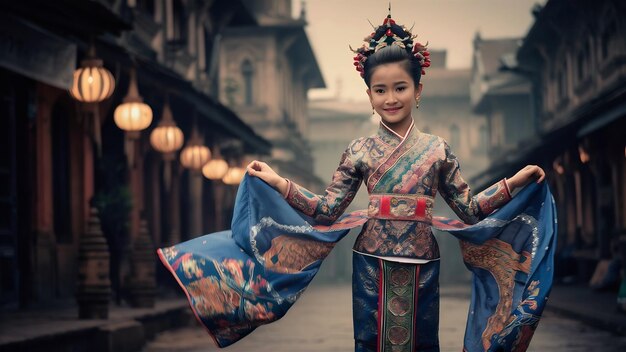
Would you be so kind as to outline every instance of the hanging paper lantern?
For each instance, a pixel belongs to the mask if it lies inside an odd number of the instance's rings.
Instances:
[[[167,155],[173,155],[173,153],[181,148],[184,142],[184,135],[181,129],[175,123],[169,104],[167,101],[164,106],[162,118],[157,127],[150,133],[150,142],[154,149]]]
[[[552,165],[555,172],[560,175],[564,174],[565,170],[561,162],[560,158],[558,158],[554,160]]]
[[[222,179],[223,182],[228,185],[237,185],[242,181],[246,171],[243,168],[239,167],[231,167]]]
[[[163,116],[157,127],[150,133],[150,142],[154,149],[162,153],[165,164],[163,168],[163,178],[166,189],[169,190],[171,183],[171,163],[175,158],[175,152],[181,148],[184,142],[184,135],[181,129],[176,125],[169,105],[169,101],[166,100],[163,110]]]
[[[129,132],[131,137],[138,137],[138,132],[150,126],[153,116],[152,109],[146,104],[144,102],[138,91],[135,70],[132,68],[130,75],[130,80],[128,92],[121,105],[116,108],[114,112],[114,120],[117,126],[124,131]]]
[[[202,144],[202,140],[199,135],[195,127],[192,132],[192,136],[188,143],[182,151],[180,157],[181,164],[186,168],[194,170],[200,171],[205,164],[211,159],[211,153],[210,149]]]
[[[103,61],[95,56],[95,47],[92,45],[89,51],[87,58],[81,62],[81,67],[75,70],[73,76],[73,81],[72,86],[69,92],[72,97],[80,102],[89,103],[98,103],[108,98],[113,94],[115,87],[115,80],[110,71],[103,67]]]
[[[228,163],[222,159],[213,159],[203,166],[202,171],[203,175],[208,179],[213,180],[219,180],[223,178],[226,174],[229,169]]]
[[[181,164],[186,168],[194,170],[200,170],[210,159],[211,154],[209,149],[205,146],[200,145],[196,145],[192,146],[188,145],[188,146],[184,148],[181,154]]]

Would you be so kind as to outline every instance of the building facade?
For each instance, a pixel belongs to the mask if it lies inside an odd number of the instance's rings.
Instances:
[[[483,115],[487,118],[487,144],[490,160],[497,160],[516,150],[523,141],[534,136],[535,130],[533,123],[534,119],[531,102],[531,84],[527,77],[509,68],[516,65],[515,56],[520,44],[520,38],[508,38],[484,39],[477,32],[473,42],[472,70],[471,75],[471,101],[473,112]]]
[[[243,26],[226,30],[221,38],[220,50],[219,89],[221,102],[231,107],[262,136],[273,143],[272,157],[268,161],[280,174],[306,186],[311,187],[320,184],[320,180],[313,176],[313,162],[310,145],[307,140],[309,133],[309,118],[307,114],[307,91],[312,88],[324,88],[325,84],[309,41],[304,29],[306,25],[304,9],[297,19],[292,18],[291,0],[271,1],[265,0],[251,2],[252,11],[259,23],[258,27]]]
[[[470,69],[451,69],[446,67],[446,59],[447,55],[445,51],[431,50],[431,67],[426,69],[426,73],[421,80],[423,86],[420,107],[416,111],[416,123],[420,130],[443,137],[450,145],[452,150],[462,163],[464,176],[468,178],[483,170],[488,164],[487,153],[488,149],[487,118],[473,113],[470,103]]]
[[[135,306],[153,305],[157,287],[154,248],[227,227],[236,187],[203,180],[201,174],[182,167],[177,153],[169,160],[150,144],[150,135],[162,118],[166,101],[187,142],[195,129],[201,135],[200,143],[212,147],[213,154],[224,145],[235,145],[233,158],[248,154],[270,154],[271,145],[216,99],[215,40],[227,26],[253,25],[257,22],[242,1],[216,2],[169,0],[127,0],[64,2],[60,4],[36,0],[16,1],[1,4],[0,74],[3,144],[0,172],[2,179],[0,234],[0,304],[8,309],[44,306],[54,301],[85,297],[85,285],[97,284],[103,307],[96,316],[105,317],[111,292],[118,302],[127,301]],[[88,54],[91,46],[115,79],[115,89],[110,97],[99,103],[82,103],[68,94],[74,71]],[[133,136],[121,130],[114,121],[114,110],[123,102],[135,77],[138,91],[153,112],[153,121],[147,129]]]
[[[620,279],[624,282],[626,255],[626,136],[626,6],[620,1],[606,0],[595,2],[550,0],[542,7],[534,8],[535,22],[530,29],[516,55],[518,72],[525,75],[532,84],[533,99],[531,108],[537,112],[534,123],[538,130],[534,138],[509,158],[493,164],[481,177],[485,183],[511,173],[526,164],[540,164],[546,171],[556,202],[559,220],[559,244],[555,276],[562,281],[575,281],[597,289],[615,289]]]

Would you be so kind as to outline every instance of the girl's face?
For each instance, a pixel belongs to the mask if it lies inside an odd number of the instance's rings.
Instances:
[[[367,91],[372,106],[382,119],[389,127],[406,126],[410,125],[412,109],[421,93],[421,84],[416,88],[413,80],[401,63],[391,63],[381,65],[375,68],[371,77],[370,86]]]

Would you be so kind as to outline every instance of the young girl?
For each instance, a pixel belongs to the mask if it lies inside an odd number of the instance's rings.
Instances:
[[[467,224],[475,224],[511,200],[511,192],[533,180],[539,183],[544,179],[545,172],[537,165],[528,165],[510,178],[501,180],[475,196],[460,174],[459,162],[444,139],[418,130],[411,114],[413,105],[418,107],[422,90],[420,78],[424,68],[430,66],[429,53],[423,45],[413,42],[414,36],[389,17],[366,39],[367,43],[356,51],[355,64],[367,86],[367,93],[373,109],[382,118],[377,135],[360,138],[351,142],[343,154],[338,168],[324,195],[317,195],[290,180],[283,178],[264,162],[252,161],[247,168],[249,175],[260,178],[280,192],[292,207],[322,223],[333,223],[344,211],[364,182],[369,194],[368,220],[356,240],[353,257],[353,311],[356,351],[439,351],[438,332],[439,298],[438,288],[439,250],[431,229],[433,202],[438,191],[452,209]]]
[[[556,226],[553,200],[547,186],[528,185],[512,199],[510,192],[536,179],[539,184],[544,178],[544,171],[536,166],[527,166],[510,178],[501,180],[475,196],[460,175],[459,163],[444,139],[418,131],[411,116],[412,104],[419,105],[422,70],[430,65],[425,46],[413,42],[414,37],[389,16],[356,52],[355,65],[367,84],[367,93],[373,108],[382,118],[377,135],[354,140],[342,155],[339,167],[324,195],[317,195],[275,173],[267,164],[255,160],[247,166],[248,174],[239,186],[231,230],[203,236],[157,251],[162,262],[178,282],[189,300],[193,312],[220,348],[235,343],[259,326],[281,318],[304,291],[328,253],[350,228],[364,225],[353,249],[353,303],[355,351],[438,351],[439,294],[438,289],[439,251],[431,230],[431,225],[451,233],[461,240],[463,259],[475,276],[463,351],[525,351],[544,307],[551,285]],[[368,209],[341,216],[363,181],[370,196]],[[432,216],[435,193],[439,192],[464,223]]]

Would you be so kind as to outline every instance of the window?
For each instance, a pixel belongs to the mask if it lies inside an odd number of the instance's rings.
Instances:
[[[249,59],[245,59],[241,66],[241,71],[243,76],[245,91],[245,105],[253,105],[253,79],[254,69],[252,64]]]

